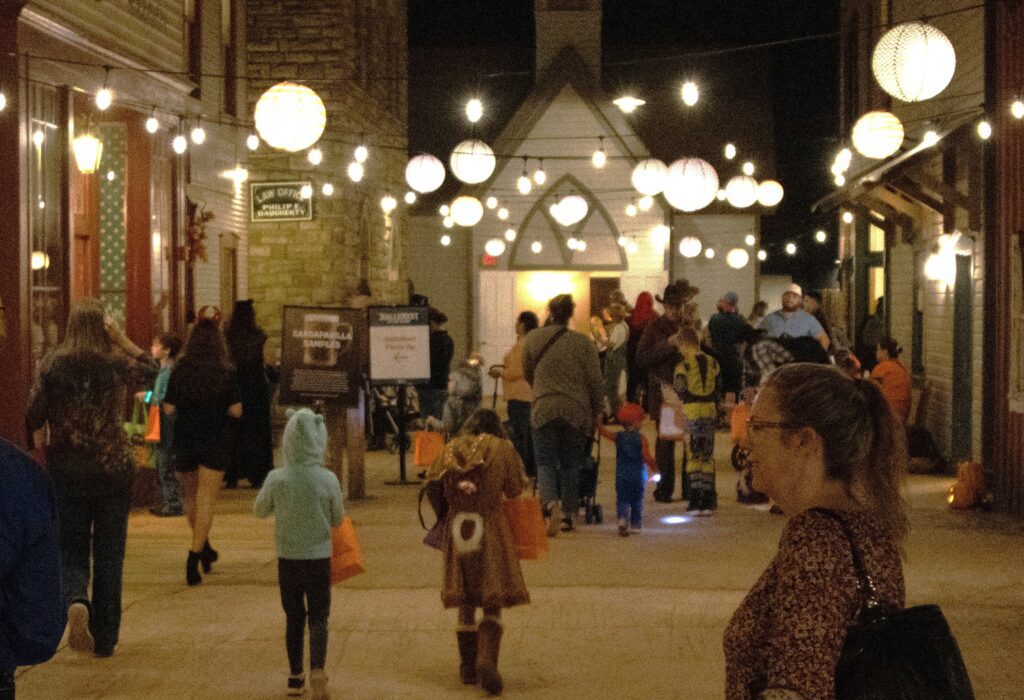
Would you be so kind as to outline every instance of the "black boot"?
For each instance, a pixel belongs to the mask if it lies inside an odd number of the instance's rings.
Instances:
[[[479,634],[475,628],[457,629],[457,638],[460,657],[460,663],[459,672],[462,683],[467,684],[476,684],[478,680],[476,666],[477,662]]]
[[[186,566],[186,581],[189,586],[194,586],[202,583],[202,577],[199,571],[199,567],[201,558],[201,553],[195,552],[189,550]]]
[[[199,554],[203,572],[208,574],[211,570],[212,564],[219,560],[219,553],[211,547],[208,540],[204,544],[203,550]]]
[[[477,670],[482,688],[491,696],[501,695],[503,688],[503,680],[497,668],[500,649],[500,643],[503,632],[503,628],[498,619],[485,616],[479,626],[479,647]]]

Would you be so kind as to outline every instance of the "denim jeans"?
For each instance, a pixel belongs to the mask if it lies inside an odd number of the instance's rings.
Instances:
[[[539,485],[542,503],[546,504],[552,501],[561,501],[562,510],[565,516],[573,516],[579,511],[579,477],[588,457],[589,437],[563,420],[554,420],[534,430],[534,442]]]
[[[420,414],[422,418],[432,417],[438,420],[442,420],[444,407],[447,397],[447,389],[435,389],[427,387],[418,388]]]
[[[160,499],[159,504],[160,509],[165,512],[183,512],[183,495],[182,488],[175,471],[173,452],[170,448],[165,448],[162,444],[156,446],[155,451],[157,475]]]
[[[118,642],[121,617],[121,593],[128,518],[131,502],[131,477],[105,478],[97,475],[88,488],[74,487],[55,479],[61,526],[61,551],[63,574],[63,589],[65,605],[83,601],[91,608],[90,628],[98,652],[112,651]],[[92,571],[92,597],[89,596],[90,572],[90,558]]]
[[[534,450],[533,432],[530,421],[531,407],[531,402],[515,400],[509,400],[507,403],[509,419],[511,428],[511,439],[524,464],[526,474],[530,477],[537,477],[537,471]]]
[[[308,618],[310,642],[310,669],[324,669],[328,636],[328,622],[331,600],[330,559],[304,560],[278,559],[278,574],[281,600],[286,616],[286,645],[291,675],[298,675],[304,672],[303,657],[305,625]]]

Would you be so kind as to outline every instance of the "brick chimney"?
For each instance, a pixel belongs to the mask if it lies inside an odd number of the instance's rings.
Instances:
[[[599,78],[601,74],[601,37],[602,5],[601,0],[535,0],[536,43],[535,66],[536,74],[540,75],[548,68],[551,62],[564,47],[570,46],[574,48],[594,75]]]

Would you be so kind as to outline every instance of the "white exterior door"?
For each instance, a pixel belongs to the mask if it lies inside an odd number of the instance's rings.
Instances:
[[[505,353],[511,348],[515,341],[515,316],[516,312],[515,289],[515,272],[490,270],[479,272],[479,296],[477,324],[479,331],[477,336],[479,340],[478,349],[482,357],[482,368],[484,373],[493,365],[502,364]],[[484,383],[485,396],[492,393],[494,389],[493,380],[485,376]]]

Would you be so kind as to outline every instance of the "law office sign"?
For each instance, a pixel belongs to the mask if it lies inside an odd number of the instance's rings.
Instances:
[[[308,181],[297,181],[293,182],[250,182],[250,192],[251,222],[312,221],[312,198],[302,198],[302,187],[309,186],[312,190],[312,183]]]

